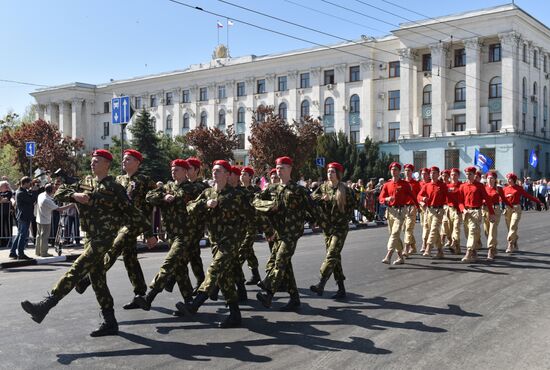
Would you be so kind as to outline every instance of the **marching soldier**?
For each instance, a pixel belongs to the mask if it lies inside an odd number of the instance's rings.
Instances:
[[[487,184],[485,187],[487,194],[493,205],[495,216],[494,222],[489,221],[489,215],[488,206],[484,204],[482,212],[484,221],[484,229],[487,240],[487,246],[488,250],[487,259],[489,261],[493,261],[497,253],[497,232],[501,217],[501,213],[500,203],[502,202],[509,206],[510,206],[501,187],[497,186],[496,181],[497,176],[494,171],[490,171],[487,175]]]
[[[420,220],[422,227],[422,245],[420,253],[424,253],[426,247],[427,241],[429,234],[429,226],[427,222],[427,215],[425,210],[420,206]],[[420,172],[420,181],[419,181],[421,188],[425,184],[431,182],[430,173],[430,168],[422,168]]]
[[[450,172],[450,180],[447,186],[447,205],[446,210],[449,226],[447,233],[449,244],[449,248],[457,255],[461,254],[460,238],[461,232],[462,218],[458,206],[458,191],[462,182],[459,181],[460,171],[458,168],[452,168]]]
[[[97,330],[93,331],[90,335],[95,337],[118,334],[118,324],[115,318],[113,300],[106,282],[106,273],[104,262],[105,255],[111,247],[121,225],[127,225],[130,229],[145,232],[151,228],[142,212],[131,205],[125,189],[108,174],[112,159],[111,153],[106,150],[97,150],[92,154],[91,169],[95,177],[90,177],[74,185],[62,186],[55,194],[55,199],[61,202],[77,202],[80,214],[82,227],[86,234],[83,252],[53,288],[49,296],[42,301],[37,303],[26,301],[21,303],[24,310],[29,313],[35,322],[40,323],[54,306],[73,289],[80,280],[89,274],[92,286],[101,309],[104,321]],[[151,247],[156,242],[156,238],[149,238],[148,242]]]
[[[418,195],[418,201],[425,209],[425,216],[429,228],[428,237],[425,250],[423,256],[427,257],[431,256],[431,248],[433,247],[437,248],[437,253],[436,258],[443,258],[444,256],[440,232],[444,211],[444,206],[447,202],[447,185],[439,179],[440,171],[437,166],[432,166],[430,172],[431,182],[424,184]]]
[[[382,262],[389,265],[394,251],[397,251],[398,257],[393,263],[395,265],[403,264],[405,261],[403,257],[403,243],[401,239],[401,233],[405,218],[407,202],[411,200],[417,208],[419,205],[413,193],[409,184],[405,181],[400,179],[401,164],[394,162],[388,166],[391,172],[392,178],[384,184],[379,197],[379,203],[387,205],[387,212],[388,228],[390,235],[387,245],[387,253]]]
[[[146,294],[147,288],[142,270],[137,257],[137,238],[141,233],[142,228],[133,230],[126,226],[120,229],[112,247],[107,253],[105,257],[105,267],[106,271],[110,269],[116,261],[118,257],[122,254],[125,267],[134,290],[134,299],[122,307],[125,309],[134,309],[139,308],[135,301],[135,297]],[[147,219],[151,219],[152,209],[145,199],[147,192],[155,188],[155,184],[151,178],[139,172],[140,166],[143,160],[142,154],[138,151],[132,149],[124,150],[122,166],[126,174],[117,176],[116,181],[125,188],[131,203],[142,212]],[[78,293],[82,294],[91,283],[89,277],[86,277],[78,283],[75,289]],[[154,237],[151,227],[145,233],[146,238]]]
[[[443,246],[447,246],[450,239],[450,223],[447,210],[447,205],[443,206],[444,211],[441,228],[441,241]],[[445,169],[441,171],[441,181],[448,185],[450,176],[450,169]]]
[[[310,290],[321,296],[324,291],[325,284],[333,273],[338,286],[338,290],[336,294],[331,297],[334,299],[342,299],[346,297],[346,293],[344,283],[345,277],[343,271],[341,259],[341,254],[349,229],[349,222],[353,215],[353,211],[356,207],[356,199],[352,189],[348,187],[341,181],[344,171],[344,167],[340,164],[336,162],[328,163],[327,174],[328,181],[322,184],[313,192],[312,197],[320,205],[320,212],[325,219],[326,226],[322,229],[325,237],[326,255],[320,269],[320,280],[318,284],[310,286]]]
[[[256,285],[261,280],[259,272],[259,265],[258,260],[254,252],[253,246],[256,238],[258,229],[256,219],[252,218],[248,224],[245,237],[243,240],[239,250],[239,261],[241,265],[246,261],[252,273],[251,278],[246,283],[246,285]],[[247,192],[248,200],[251,203],[255,195],[261,191],[260,188],[251,184],[252,177],[254,176],[254,170],[248,166],[242,167],[240,179],[242,185]]]
[[[407,202],[404,229],[404,237],[405,249],[403,253],[406,257],[417,252],[416,245],[416,240],[414,236],[414,230],[416,223],[417,208],[412,200],[408,199]],[[415,169],[413,164],[404,164],[405,180],[410,186],[415,199],[422,188],[419,182],[412,177]]]

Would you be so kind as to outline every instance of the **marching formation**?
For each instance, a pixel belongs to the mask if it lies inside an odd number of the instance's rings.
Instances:
[[[246,285],[258,285],[262,291],[255,296],[264,307],[271,308],[273,296],[280,292],[287,292],[291,298],[281,311],[296,311],[301,304],[293,269],[292,260],[299,238],[303,235],[305,222],[318,225],[324,232],[326,255],[320,267],[319,282],[309,289],[321,297],[329,277],[334,276],[338,289],[333,299],[345,299],[346,295],[341,255],[357,203],[354,191],[343,182],[344,167],[336,161],[327,165],[327,180],[311,193],[292,180],[293,159],[286,157],[279,157],[269,175],[269,184],[262,190],[251,183],[255,171],[249,167],[238,168],[223,160],[213,162],[211,187],[199,177],[201,162],[195,158],[173,160],[170,164],[172,181],[160,187],[139,171],[143,158],[140,152],[129,149],[124,152],[123,167],[125,174],[115,179],[108,175],[112,159],[112,154],[105,150],[97,150],[92,154],[91,169],[93,175],[75,184],[62,186],[54,195],[55,200],[77,203],[86,237],[84,251],[54,286],[48,297],[37,303],[22,301],[21,306],[38,323],[42,322],[50,310],[74,288],[81,295],[91,284],[104,319],[99,328],[91,333],[93,337],[118,334],[118,324],[115,317],[113,300],[107,284],[106,273],[121,254],[134,292],[134,298],[122,308],[150,310],[155,297],[164,290],[171,292],[176,282],[183,300],[175,305],[174,316],[193,316],[208,299],[217,301],[220,291],[230,312],[219,324],[220,328],[238,327],[241,323],[240,304],[248,299]],[[421,169],[421,182],[413,179],[414,165],[406,164],[402,179],[400,163],[394,162],[390,166],[391,179],[383,185],[378,201],[386,207],[389,235],[386,257],[381,262],[389,264],[394,253],[398,255],[392,264],[404,264],[408,256],[417,253],[418,245],[423,256],[444,257],[444,242],[456,254],[460,254],[460,228],[464,226],[467,243],[463,262],[474,262],[481,247],[481,231],[482,225],[488,240],[488,260],[495,259],[497,243],[497,228],[503,214],[508,228],[508,254],[518,249],[518,226],[521,216],[520,197],[525,197],[540,203],[516,184],[517,178],[514,174],[507,174],[508,185],[503,188],[496,185],[496,173],[488,173],[486,186],[481,183],[475,166],[464,169],[468,181],[459,182],[460,171],[456,169],[441,171],[436,167]],[[152,231],[150,219],[152,207],[158,207],[162,212],[170,248],[162,265],[148,287],[136,254],[137,238],[143,234],[150,249],[158,242]],[[262,280],[253,245],[258,232],[264,233],[271,252]],[[205,274],[200,254],[200,241],[206,230],[212,253],[211,262]],[[422,241],[417,243],[414,234],[418,214],[422,228]],[[241,266],[246,262],[252,273],[247,282]],[[197,281],[197,286],[191,285],[189,265]]]

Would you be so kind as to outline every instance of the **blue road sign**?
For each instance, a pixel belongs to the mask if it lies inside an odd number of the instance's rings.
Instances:
[[[319,167],[325,167],[325,158],[323,157],[317,157],[315,161],[316,165]]]
[[[27,157],[34,157],[36,153],[36,143],[33,141],[29,142],[25,142],[25,153]]]
[[[127,96],[123,96],[118,98],[113,98],[111,102],[112,110],[112,124],[122,124],[129,123],[131,117],[130,98]]]

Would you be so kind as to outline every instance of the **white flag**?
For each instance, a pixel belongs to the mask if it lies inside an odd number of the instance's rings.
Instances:
[[[234,22],[230,20],[227,20],[227,25],[229,26],[233,26],[234,24]]]
[[[217,21],[217,28],[223,28],[223,24],[221,22]]]

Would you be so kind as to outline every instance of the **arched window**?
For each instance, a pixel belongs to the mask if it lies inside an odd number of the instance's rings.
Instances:
[[[360,113],[360,99],[358,95],[355,94],[350,97],[350,113]]]
[[[265,106],[263,105],[258,105],[256,113],[257,111],[256,117],[257,121],[263,122],[265,119],[265,112],[264,114]]]
[[[287,120],[287,105],[285,102],[281,102],[279,105],[278,110],[278,114],[281,119],[286,120]]]
[[[533,87],[533,95],[536,95],[534,96],[538,95],[538,86],[536,82],[534,82]]]
[[[547,98],[547,88],[548,87],[544,86],[543,91],[543,105],[546,107],[548,105]]]
[[[308,100],[304,100],[301,104],[300,118],[303,118],[310,115],[310,105]]]
[[[465,102],[466,100],[466,85],[464,80],[458,82],[455,86],[455,102]]]
[[[200,127],[206,128],[207,126],[207,113],[206,111],[202,111],[200,117]]]
[[[152,117],[151,120],[153,127],[155,127],[155,130],[159,130],[158,129],[156,126],[156,121],[157,121],[155,117]]]
[[[218,113],[218,127],[220,130],[224,130],[225,129],[226,119],[226,115],[224,110],[222,108]]]
[[[432,101],[432,86],[430,83],[423,88],[423,105],[431,105]]]
[[[329,97],[326,100],[325,98],[324,107],[324,115],[327,116],[334,116],[334,102],[333,98]]]
[[[189,125],[190,120],[188,112],[183,115],[182,124],[182,135],[183,135],[188,132],[190,126]]]
[[[525,99],[527,99],[527,79],[524,77],[522,81],[522,97]]]
[[[496,76],[491,79],[489,85],[489,98],[501,98],[502,96],[502,82],[500,77]]]
[[[245,109],[244,107],[240,107],[238,110],[237,115],[237,123],[245,123]]]
[[[172,120],[172,116],[170,115],[168,115],[166,119],[166,122],[165,133],[170,136],[172,135],[172,125],[173,127]]]

